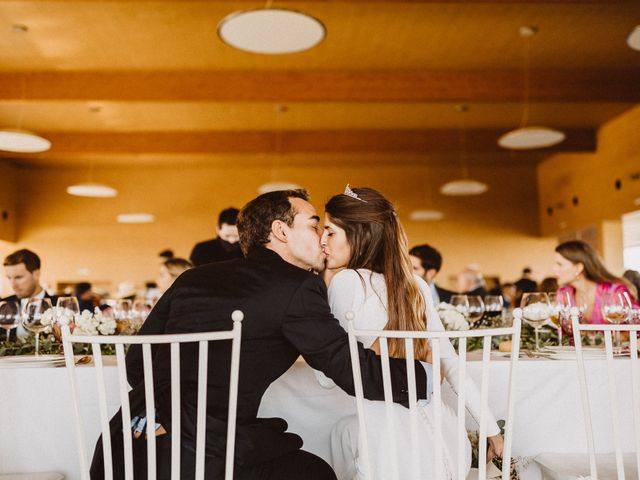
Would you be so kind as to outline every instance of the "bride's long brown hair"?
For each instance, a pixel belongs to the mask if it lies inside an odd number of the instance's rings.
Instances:
[[[384,330],[426,331],[426,304],[414,277],[408,251],[408,243],[406,235],[393,206],[383,195],[371,188],[352,188],[359,199],[343,194],[332,197],[324,207],[331,221],[344,230],[351,249],[351,257],[346,268],[353,269],[365,268],[384,275],[387,292],[387,306],[388,320]],[[389,354],[393,357],[405,358],[404,339],[389,339]],[[429,350],[428,342],[424,339],[415,339],[414,344],[414,355],[421,360],[426,360]]]

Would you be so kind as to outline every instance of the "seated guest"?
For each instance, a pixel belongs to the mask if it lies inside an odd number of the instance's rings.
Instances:
[[[4,260],[5,274],[14,292],[14,295],[1,299],[5,301],[20,301],[22,308],[32,298],[48,298],[52,301],[52,306],[55,306],[56,298],[48,294],[40,284],[40,274],[41,262],[39,256],[35,253],[27,249],[21,249],[7,256]],[[20,324],[16,329],[12,330],[10,335],[10,339],[14,340],[18,337],[23,337],[30,334]]]
[[[538,291],[548,293],[555,293],[559,287],[557,279],[554,277],[547,277],[543,279],[538,288]]]
[[[514,283],[518,291],[520,296],[524,293],[528,293],[537,291],[537,282],[532,279],[532,271],[530,267],[525,267],[522,271],[522,277]]]
[[[640,274],[638,271],[632,270],[626,270],[623,274],[623,278],[633,285],[636,290],[636,294],[640,294]]]
[[[286,421],[278,418],[258,418],[258,409],[267,387],[289,369],[301,354],[311,367],[322,371],[350,395],[354,394],[348,335],[329,311],[326,288],[320,276],[311,272],[323,270],[325,257],[320,244],[322,232],[317,214],[303,189],[265,193],[247,204],[238,218],[240,241],[245,257],[191,269],[180,275],[150,313],[138,334],[163,334],[228,330],[232,328],[231,313],[238,308],[244,312],[240,357],[234,480],[278,479],[335,480],[335,473],[323,459],[302,450],[302,439],[288,428]],[[223,478],[226,440],[230,358],[229,348],[212,348],[208,357],[210,373],[208,378],[204,478],[211,479]],[[194,479],[196,426],[194,420],[197,400],[193,386],[198,384],[198,349],[184,347],[181,351],[182,416],[181,457],[181,478]],[[168,375],[169,349],[158,349],[154,359],[153,377],[155,385],[157,468],[164,479],[170,475],[172,423],[170,379]],[[132,389],[130,393],[132,417],[145,415],[145,388],[141,345],[131,345],[127,354],[127,376]],[[374,352],[357,345],[364,382],[364,396],[372,400],[381,400],[384,396],[381,359]],[[391,359],[391,381],[395,402],[408,405],[407,365],[404,359]],[[118,412],[111,421],[111,440],[114,451],[114,477],[124,478],[122,417]],[[417,361],[408,366],[416,373],[418,398],[425,399],[430,395],[431,365]],[[135,478],[147,478],[146,438],[143,434],[133,440]],[[104,478],[101,440],[96,447],[91,470],[91,479]]]
[[[171,258],[162,263],[160,267],[157,279],[157,287],[160,293],[162,294],[167,291],[179,275],[193,266],[188,260],[180,258]]]
[[[217,238],[201,242],[195,245],[191,253],[190,258],[191,263],[195,266],[242,257],[242,253],[240,249],[238,231],[236,224],[238,215],[238,209],[231,207],[222,211],[219,215],[217,229]]]
[[[93,292],[91,283],[85,282],[81,282],[75,285],[75,295],[78,301],[80,311],[87,310],[93,312],[94,308],[99,304],[99,300]]]
[[[585,242],[577,240],[573,240],[562,243],[556,247],[554,271],[560,285],[559,294],[568,294],[575,306],[585,306],[584,318],[590,323],[595,324],[609,323],[603,317],[601,309],[605,294],[611,292],[618,292],[628,295],[634,306],[638,306],[636,289],[624,279],[617,277],[608,271],[593,248]]]
[[[457,278],[458,292],[461,294],[472,296],[478,296],[485,297],[488,293],[485,286],[483,275],[478,270],[467,268],[459,273]]]
[[[502,295],[504,304],[506,308],[514,308],[519,306],[519,303],[517,295],[517,289],[514,283],[504,283],[502,286]]]
[[[435,305],[437,305],[441,302],[449,303],[451,296],[455,293],[438,286],[435,282],[435,278],[442,267],[442,257],[439,251],[427,244],[412,247],[409,253],[414,273],[427,282]]]
[[[160,251],[158,255],[160,262],[161,263],[169,259],[174,258],[174,254],[173,250],[169,249],[165,249],[165,250]]]

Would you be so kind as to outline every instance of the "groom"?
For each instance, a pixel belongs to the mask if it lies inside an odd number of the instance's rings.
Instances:
[[[235,457],[235,479],[291,479],[322,480],[335,479],[335,474],[326,462],[312,454],[301,450],[302,438],[287,431],[285,420],[257,418],[258,406],[267,387],[290,368],[300,354],[311,367],[323,372],[348,393],[354,395],[347,334],[332,315],[328,306],[326,288],[321,278],[312,272],[323,269],[324,257],[320,244],[322,231],[317,214],[303,189],[264,194],[249,202],[240,213],[238,224],[241,245],[245,258],[205,265],[184,272],[159,301],[141,329],[140,334],[186,333],[232,329],[231,312],[237,309],[243,310]],[[230,346],[223,342],[224,347],[214,346],[209,354],[206,479],[223,478],[230,353]],[[197,372],[197,348],[182,348],[182,478],[193,478],[196,398]],[[169,350],[160,347],[155,354],[154,369],[158,431],[159,479],[169,476],[171,422]],[[384,399],[380,358],[358,343],[365,397],[377,400]],[[142,355],[140,346],[131,346],[127,358],[128,381],[133,387],[131,395],[132,415],[144,416],[144,395]],[[408,399],[405,361],[391,359],[394,401],[407,404]],[[134,447],[136,468],[141,478],[146,478],[146,442],[142,435]],[[415,366],[419,398],[427,398],[428,380],[422,365],[416,361]],[[92,478],[102,478],[102,455],[98,444],[92,467]],[[121,444],[121,419],[118,414],[112,421],[112,442]],[[114,458],[116,466],[122,462],[122,453]]]

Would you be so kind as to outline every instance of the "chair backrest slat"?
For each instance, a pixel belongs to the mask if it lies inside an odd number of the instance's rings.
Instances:
[[[514,408],[513,396],[516,370],[522,313],[520,309],[515,309],[513,327],[467,331],[380,331],[355,329],[353,312],[347,312],[349,339],[357,407],[359,431],[358,448],[358,467],[367,479],[377,478],[372,475],[360,366],[357,347],[357,337],[377,337],[380,345],[383,377],[388,366],[387,338],[405,339],[408,392],[410,436],[412,445],[411,478],[421,478],[425,475],[430,478],[445,478],[443,469],[445,452],[444,452],[442,396],[440,380],[442,374],[440,363],[442,352],[442,342],[452,338],[457,338],[459,342],[459,356],[457,361],[459,366],[458,401],[458,424],[457,435],[458,455],[455,459],[458,467],[458,480],[463,479],[468,459],[464,457],[466,438],[464,426],[465,420],[465,390],[467,337],[483,337],[483,360],[481,394],[480,439],[480,479],[486,479],[486,465],[483,461],[486,457],[489,378],[489,368],[492,336],[503,335],[511,336],[513,348],[509,371],[509,392],[505,446],[502,476],[503,480],[510,479],[510,459],[513,430],[512,423]],[[431,344],[433,363],[433,388],[434,445],[418,445],[421,437],[418,433],[418,407],[415,376],[413,346],[413,339],[429,339]],[[420,472],[422,466],[419,460],[425,450],[419,450],[417,454],[415,448],[430,448],[434,453],[435,461],[434,472]],[[385,384],[385,403],[389,403],[389,393]],[[396,475],[397,456],[391,461]],[[387,417],[392,417],[390,408],[386,408]],[[393,446],[395,437],[392,433],[390,440]],[[395,431],[390,427],[390,433]]]
[[[123,425],[131,425],[131,421],[130,406],[128,398],[129,385],[127,379],[124,346],[120,344],[116,344],[116,352],[119,388],[122,416],[122,421]],[[123,436],[125,471],[125,480],[133,480],[133,463],[132,454],[133,450],[132,441],[132,436],[130,430],[123,428]]]
[[[386,420],[387,428],[389,432],[395,431],[395,417],[392,412],[394,407],[390,369],[389,359],[388,342],[387,338],[383,337],[379,339],[380,352],[382,367],[385,404]],[[398,448],[396,438],[392,437],[390,442],[392,473],[394,480],[400,480],[399,472],[399,468],[397,460],[397,454]]]
[[[180,376],[180,343],[172,341],[171,346],[171,425],[172,434],[171,447],[172,462],[171,465],[171,480],[180,480],[181,444],[181,399]]]
[[[104,370],[100,345],[96,343],[92,343],[92,349],[96,372],[96,377],[98,396],[101,429],[103,436],[103,449],[105,473],[105,478],[109,480],[113,478],[113,469],[111,451],[111,440],[106,395],[106,388],[104,376]]]
[[[620,412],[618,404],[618,399],[615,364],[612,337],[612,332],[628,332],[630,343],[630,364],[632,393],[633,421],[636,450],[636,464],[638,475],[640,475],[640,414],[639,410],[640,394],[640,383],[638,367],[637,336],[640,331],[640,325],[590,324],[581,324],[578,310],[574,308],[571,312],[571,318],[578,371],[578,375],[585,426],[591,478],[598,478],[598,473],[591,410],[582,342],[582,332],[603,331],[604,335],[606,364],[609,395],[609,403],[611,411],[617,476],[618,480],[625,480],[624,459],[622,448],[622,432],[620,422]]]
[[[131,344],[141,345],[144,377],[145,407],[144,420],[146,425],[141,433],[146,438],[147,450],[147,479],[157,478],[156,425],[156,402],[154,394],[153,357],[152,345],[170,344],[171,368],[171,479],[180,479],[181,440],[181,410],[180,343],[197,343],[199,350],[196,435],[196,478],[204,478],[205,471],[208,357],[209,341],[232,340],[227,431],[227,451],[225,461],[225,480],[233,479],[233,467],[239,376],[240,349],[242,312],[237,310],[232,313],[234,324],[232,331],[208,332],[189,334],[124,336],[89,336],[72,335],[67,325],[62,328],[65,357],[74,408],[79,457],[82,480],[89,480],[89,463],[80,406],[73,345],[77,343],[92,345],[100,411],[105,479],[112,479],[114,475],[112,460],[112,451],[107,404],[105,374],[101,351],[101,345],[115,345],[116,353],[120,405],[122,414],[124,452],[124,471],[126,480],[133,480],[133,452],[130,407],[124,345]]]
[[[207,395],[206,380],[208,361],[208,343],[202,340],[199,344],[199,360],[198,383],[197,398],[198,396],[197,415],[196,452],[196,465],[195,476],[196,480],[203,480],[205,472],[205,444],[206,422],[206,403]]]
[[[466,407],[465,403],[466,395],[466,390],[464,382],[466,375],[466,357],[467,339],[463,337],[459,339],[458,356],[458,374],[459,372],[457,389],[458,393],[457,410],[457,414],[458,418],[465,418],[466,414]],[[464,468],[466,464],[465,455],[464,457],[466,440],[461,434],[458,438],[457,452],[458,472],[458,480],[465,480]]]

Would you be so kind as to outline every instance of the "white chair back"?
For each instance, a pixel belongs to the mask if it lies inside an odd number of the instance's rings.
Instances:
[[[225,331],[167,335],[107,336],[90,336],[72,335],[67,326],[63,327],[63,340],[65,359],[72,396],[80,465],[83,480],[89,480],[89,464],[83,422],[80,410],[79,393],[73,347],[75,343],[91,344],[98,391],[105,475],[105,479],[113,479],[111,439],[103,359],[101,351],[101,345],[115,345],[120,403],[122,415],[125,474],[126,480],[133,480],[133,460],[131,416],[125,358],[125,345],[137,344],[142,345],[147,433],[147,463],[148,479],[155,480],[156,474],[155,400],[151,345],[170,344],[171,370],[171,480],[180,479],[181,417],[180,346],[185,343],[198,343],[199,350],[197,406],[196,461],[195,479],[204,479],[205,469],[205,435],[206,427],[208,348],[210,341],[232,340],[226,453],[225,464],[225,480],[233,479],[233,470],[238,386],[242,312],[237,310],[232,313],[233,330]]]
[[[404,339],[405,344],[409,400],[409,415],[411,415],[411,444],[416,445],[418,440],[417,401],[414,361],[413,339],[428,339],[431,343],[433,363],[433,380],[434,392],[431,400],[434,404],[435,438],[442,440],[433,445],[421,445],[419,449],[426,448],[435,449],[435,477],[431,477],[431,472],[419,472],[420,468],[417,455],[412,455],[411,479],[426,478],[445,479],[442,469],[443,446],[442,425],[442,399],[440,362],[441,356],[441,342],[455,339],[459,340],[458,356],[459,382],[457,386],[458,397],[457,406],[458,432],[465,432],[465,398],[467,362],[467,338],[483,338],[482,376],[481,389],[481,415],[479,421],[479,479],[486,479],[487,425],[488,401],[491,342],[494,336],[511,336],[512,345],[510,365],[502,476],[502,480],[509,480],[513,431],[514,389],[516,368],[519,351],[522,310],[515,309],[512,327],[458,331],[442,331],[438,332],[358,330],[354,325],[354,316],[352,312],[347,313],[349,339],[355,390],[360,442],[362,449],[358,455],[367,479],[373,479],[369,450],[366,420],[364,412],[364,401],[363,390],[357,345],[357,337],[378,337],[383,375],[386,415],[389,431],[393,431],[393,402],[389,363],[388,338]],[[464,473],[468,460],[464,456],[466,435],[458,436],[457,461],[458,480],[464,480]],[[394,438],[390,438],[392,463],[395,467],[395,480],[400,479],[397,467],[397,446]]]
[[[612,332],[629,332],[630,350],[633,418],[635,439],[636,467],[638,474],[638,480],[640,480],[640,372],[638,362],[638,341],[637,336],[640,331],[640,325],[586,324],[581,324],[578,309],[572,309],[571,318],[575,346],[582,405],[584,414],[591,479],[598,479],[594,437],[583,349],[581,340],[583,332],[604,331],[604,336],[607,367],[609,402],[611,412],[614,441],[616,470],[618,480],[624,480],[625,476],[619,419],[618,399],[615,376],[614,359],[612,340]]]

